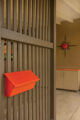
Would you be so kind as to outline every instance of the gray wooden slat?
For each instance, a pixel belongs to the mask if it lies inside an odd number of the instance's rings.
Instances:
[[[14,120],[19,120],[19,95],[15,95],[17,96],[14,96]],[[14,64],[13,68],[13,71],[16,72],[17,70],[17,43],[14,42],[13,45],[13,57],[14,55],[13,61],[13,66]]]
[[[46,58],[45,64],[46,62],[46,84],[45,82],[46,86],[46,120],[48,120],[48,51],[46,47],[46,54],[45,52],[46,56],[45,58]]]
[[[1,89],[0,93],[1,91],[0,95],[2,95],[0,97],[1,99],[0,103],[1,101],[0,106],[1,111],[0,114],[0,119],[2,119],[7,120],[6,116],[7,110],[6,106],[7,108],[7,103],[6,105],[7,101],[7,100],[5,96],[5,92],[4,88],[5,84],[3,76],[4,71],[5,73],[4,66],[4,41],[0,41],[1,47],[0,51],[1,50],[0,54],[1,56],[0,60],[1,60],[0,64],[1,64],[0,77]]]
[[[46,33],[45,34],[46,38],[45,38],[48,42],[48,0],[46,0],[46,14],[45,18],[46,16],[45,22],[46,26],[45,30],[46,28]]]
[[[39,49],[40,48],[36,47],[36,73],[38,77],[39,75]],[[36,88],[37,92],[37,120],[39,120],[40,111],[39,110],[39,82],[37,82],[37,90]]]
[[[24,120],[24,94],[22,92],[20,95],[20,105],[19,103],[20,109],[20,120]],[[18,63],[19,71],[22,71],[22,43],[18,43]],[[19,16],[19,31],[22,35],[22,0],[19,0],[18,5],[19,3],[19,14],[18,12]]]
[[[32,3],[32,36],[35,37],[36,31],[35,32],[36,22],[36,0],[33,0]]]
[[[42,117],[43,113],[43,107],[42,104],[43,106],[42,101],[42,74],[43,76],[42,71],[42,48],[40,46],[40,120],[41,120],[44,118]],[[39,16],[40,21],[39,19],[40,24],[40,28],[38,29],[40,29],[40,33],[39,33],[41,41],[42,39],[42,13],[43,11],[42,10],[43,0],[40,0],[39,3],[40,7],[39,5],[40,18]]]
[[[19,120],[19,95],[15,96],[14,97],[14,120]],[[13,20],[14,26],[13,24],[14,28],[14,31],[17,31],[17,3],[18,5],[17,0],[13,0]],[[17,70],[17,63],[18,65],[17,60],[17,43],[13,42],[13,54],[14,58],[13,61],[14,66],[13,67],[15,73]]]
[[[37,0],[36,3],[36,38],[39,38],[39,0]]]
[[[36,107],[36,88],[34,88],[33,91],[33,114],[32,112],[33,116],[33,120],[37,120],[36,115],[37,108]],[[32,63],[32,68],[34,69],[32,69],[35,74],[36,72],[36,53],[35,55],[36,51],[35,46],[32,47],[32,54],[33,52],[32,57],[33,62]]]
[[[32,12],[32,8],[31,3],[32,5],[32,0],[29,0],[28,3],[28,8],[29,6],[28,12],[29,18],[28,23],[29,21],[28,25],[29,29],[28,27],[29,31],[29,36],[31,36],[31,32],[32,24],[32,17],[31,16]]]
[[[45,49],[43,47],[43,119],[45,120]]]
[[[29,29],[28,27],[29,31],[29,36],[31,36],[32,28],[32,7],[31,3],[32,5],[32,0],[29,0],[28,3],[29,7],[28,12],[29,17],[28,20],[29,24],[28,22]],[[29,93],[29,120],[32,120],[32,90],[30,90]],[[31,55],[32,57],[31,52],[31,45],[29,45],[28,48],[28,55],[29,59],[28,57],[29,63],[28,62],[29,66],[28,66],[31,71],[32,67],[31,63],[32,65],[31,60]],[[29,40],[30,40],[30,39],[29,38]]]
[[[26,91],[24,94],[24,120],[28,120],[28,113],[29,115],[28,110],[28,93]],[[27,45],[23,45],[23,70],[27,70],[28,69],[27,66]]]
[[[54,113],[53,117],[54,115],[53,119],[56,119],[56,0],[54,0],[52,4],[53,7],[54,5],[53,9],[54,13],[53,18],[54,23],[53,21],[53,29],[54,33],[53,37],[53,41],[54,45],[53,43],[54,48],[53,57],[54,61],[53,59],[53,65],[54,69],[52,70],[54,70],[53,79],[54,83],[52,84],[54,84],[53,87],[53,102],[54,100],[53,107],[53,115]]]
[[[29,93],[29,120],[32,120],[32,90],[30,90]],[[32,57],[31,50],[31,46],[29,44],[28,49],[28,62],[29,66],[28,64],[29,70],[32,70]]]
[[[11,72],[11,42],[7,42],[7,72]],[[9,98],[8,99],[8,120],[13,120],[13,97]]]
[[[39,0],[37,0],[36,3],[36,38],[39,38]],[[36,90],[37,96],[37,120],[39,120],[39,114],[40,116],[39,112],[40,114],[39,107],[39,83],[38,81]],[[36,60],[37,58],[36,63],[36,73],[38,76],[39,69],[39,65],[38,67],[39,62],[38,64],[39,60],[39,47],[36,47]]]
[[[45,0],[43,0],[43,22],[42,20],[43,24],[43,40],[45,40]]]
[[[39,6],[40,11],[39,9],[40,13],[40,15],[39,20],[40,18],[39,22],[40,20],[40,39],[42,39],[42,11],[43,13],[42,8],[42,0],[40,0],[39,2],[40,8]]]
[[[42,120],[43,109],[42,104],[43,106],[42,101],[42,89],[43,91],[42,86],[42,77],[43,73],[42,64],[42,48],[40,48],[40,120]]]
[[[8,98],[8,120],[13,120],[13,98]],[[8,61],[7,59],[8,64],[7,62],[8,65],[7,66],[8,70],[6,71],[11,72],[11,42],[8,42],[7,45],[7,55]],[[11,0],[7,0],[7,6],[8,12],[7,10],[8,13],[7,14],[8,24],[7,25],[8,29],[11,29]]]
[[[26,36],[27,32],[27,28],[28,28],[27,24],[28,18],[27,19],[28,15],[28,10],[27,12],[28,8],[28,0],[24,0],[24,33]],[[24,95],[25,95],[24,98],[24,120],[28,120],[29,116],[29,115],[28,111],[29,113],[28,108],[28,92],[25,92]],[[23,45],[23,69],[26,70],[28,69],[27,63],[28,65],[27,58],[28,54],[27,53],[27,45],[25,45],[27,44]]]
[[[14,25],[14,31],[17,31],[17,0],[13,0],[13,15],[14,23],[13,21]]]
[[[7,108],[6,107],[7,105],[6,102],[7,102],[7,100],[4,94],[4,84],[6,84],[4,83],[3,74],[4,73],[4,47],[3,46],[4,46],[4,41],[1,40],[1,27],[3,27],[4,16],[3,16],[3,13],[4,13],[4,1],[3,0],[0,0],[0,65],[1,67],[0,67],[0,119],[4,119],[4,120],[7,120],[5,119],[6,113],[7,113]],[[6,109],[5,108],[6,108]],[[4,112],[5,112],[5,113]]]
[[[50,49],[48,49],[48,119],[50,120],[50,56],[51,58],[50,53]],[[50,41],[50,0],[48,0],[48,41]]]
[[[22,71],[22,44],[20,43],[18,43],[18,70],[21,71]],[[23,120],[24,120],[24,106],[23,102],[24,104],[23,97],[23,93],[22,93],[18,96],[20,96],[19,101],[20,102],[19,105],[20,109],[19,107],[20,111],[20,118],[18,119]]]
[[[12,40],[10,41],[15,41],[27,44],[31,44],[32,45],[44,47],[52,49],[53,47],[53,43],[48,41],[43,41],[39,39],[29,36],[23,35],[23,34],[12,31],[2,28],[1,31],[2,35],[1,33],[1,38],[3,39]]]
[[[32,36],[35,37],[36,33],[36,0],[33,0],[32,3]],[[32,114],[33,120],[37,120],[36,115],[37,108],[36,107],[36,88],[34,88],[33,91],[33,110]],[[36,54],[35,56],[36,51],[35,46],[32,46],[32,69],[35,74],[36,72]]]
[[[28,10],[27,12],[28,8],[28,0],[24,0],[24,32],[26,36],[27,32],[27,28],[28,28],[27,24],[28,18],[27,19],[28,15]]]

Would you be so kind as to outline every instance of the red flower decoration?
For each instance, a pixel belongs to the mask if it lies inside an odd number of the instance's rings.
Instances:
[[[67,43],[63,43],[62,46],[63,49],[67,49],[68,48],[68,44]]]

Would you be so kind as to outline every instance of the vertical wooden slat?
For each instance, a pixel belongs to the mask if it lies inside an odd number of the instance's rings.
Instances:
[[[45,49],[43,47],[43,119],[45,120]]]
[[[27,27],[28,15],[28,10],[27,12],[28,8],[28,0],[24,0],[24,33],[26,36],[27,32],[27,28],[28,26]],[[29,115],[28,110],[28,92],[23,93],[25,94],[24,99],[24,120],[28,120],[29,116],[28,118]],[[28,57],[27,52],[27,45],[23,45],[23,69],[26,70],[28,69],[28,65],[26,64],[28,64],[27,59],[27,55]]]
[[[39,0],[37,0],[36,3],[36,38],[40,37],[39,36]]]
[[[11,42],[7,42],[7,72],[11,72]],[[12,98],[8,98],[8,120],[13,120],[13,98],[11,97]]]
[[[54,50],[53,55],[53,68],[54,66],[53,73],[54,71],[53,78],[53,82],[54,80],[53,85],[53,101],[54,99],[53,108],[53,115],[54,113],[53,117],[54,115],[53,119],[56,120],[56,0],[54,0],[52,6],[54,6],[53,9],[54,13],[53,18],[54,23],[53,21],[53,32],[54,30],[53,39],[53,46]]]
[[[5,110],[5,101],[6,97],[4,95],[4,91],[5,93],[4,88],[4,84],[5,86],[3,74],[4,72],[4,41],[0,41],[1,49],[0,50],[1,50],[0,54],[1,56],[0,61],[1,59],[0,63],[1,67],[0,74],[0,84],[1,82],[0,86],[1,84],[0,96],[1,94],[0,99],[1,99],[0,102],[0,119],[8,120],[7,119],[6,117],[5,119],[5,112],[4,114]]]
[[[36,88],[34,88],[33,91],[33,120],[37,120],[36,115],[37,108],[36,107]],[[35,56],[36,50],[34,45],[32,48],[33,56],[32,60],[33,60],[32,64],[33,66],[33,72],[36,73],[36,66],[35,68],[36,64],[36,54]]]
[[[46,12],[45,16],[46,14],[45,18],[46,16],[45,22],[46,26],[45,24],[46,28],[45,26],[46,31],[45,29],[46,33],[45,31],[45,37],[46,35],[45,39],[48,40],[48,0],[46,0],[46,9],[45,12]]]
[[[0,0],[0,67],[1,65],[0,70],[0,119],[2,119],[7,120],[7,118],[5,119],[5,118],[7,111],[7,107],[6,109],[7,103],[6,105],[7,100],[5,96],[4,95],[4,80],[3,76],[4,70],[4,41],[1,40],[1,28],[3,27],[4,15],[3,17],[4,13],[4,1],[2,0]],[[4,112],[5,112],[5,113],[4,114]]]
[[[36,0],[33,0],[32,3],[32,35],[34,38],[36,33],[35,29],[36,25],[35,27],[36,23],[35,25],[36,21]]]
[[[19,120],[19,96],[17,95],[18,96],[14,96],[14,120]],[[13,14],[14,16],[13,17],[14,21],[13,19],[14,27],[14,31],[17,31],[17,0],[13,0],[13,4],[14,8],[13,11],[14,9]],[[17,43],[13,43],[13,55],[14,57],[13,62],[14,66],[13,69],[14,67],[14,72],[18,71],[17,70]]]
[[[37,0],[36,3],[36,38],[39,38],[39,0]],[[37,89],[36,87],[37,92],[36,90],[37,94],[37,120],[39,120],[39,114],[40,116],[39,111],[39,81],[37,84]],[[40,48],[36,47],[36,60],[37,58],[36,63],[37,61],[36,65],[37,63],[36,68],[36,73],[38,76],[39,68],[38,63],[39,65],[38,61],[39,63],[39,49]]]
[[[43,106],[42,101],[42,48],[40,48],[40,120],[42,120],[43,110],[42,104]],[[43,0],[40,0],[39,2],[40,8],[39,6],[40,15],[39,20],[40,18],[39,22],[40,20],[40,34],[39,32],[41,41],[42,39],[42,13],[43,11],[42,10]]]
[[[28,110],[28,95],[26,91],[24,94],[24,120],[28,120],[28,113],[29,115]],[[23,45],[23,70],[27,70],[27,45]]]
[[[45,0],[43,0],[43,22],[42,20],[43,24],[43,40],[45,40],[45,2],[46,4]]]
[[[29,31],[29,36],[31,36],[31,31],[32,19],[31,21],[32,17],[32,0],[30,0],[28,1],[29,5],[28,3],[29,7],[28,11],[29,13],[28,12],[29,18],[28,20],[29,24],[28,22],[29,29],[28,27]],[[32,120],[32,90],[30,90],[29,93],[29,120]],[[31,52],[31,45],[29,45],[28,48],[28,63],[29,65],[28,66],[31,71],[31,66],[32,68],[31,63],[31,55],[32,57]]]
[[[32,3],[32,35],[34,38],[36,34],[36,30],[35,32],[36,28],[35,30],[36,24],[35,25],[36,21],[36,0],[33,0]],[[36,88],[34,88],[33,91],[33,110],[32,117],[33,115],[33,120],[37,120],[36,117],[36,109],[37,111],[36,104]],[[32,69],[35,74],[36,72],[36,54],[35,56],[36,51],[35,46],[32,46],[32,58],[33,62],[32,63],[32,68],[34,69]]]
[[[27,32],[27,26],[28,28],[27,24],[28,18],[27,19],[28,15],[28,10],[27,12],[28,8],[28,0],[24,0],[24,32],[26,36]]]
[[[46,69],[45,67],[46,71],[46,84],[45,82],[46,88],[45,86],[46,92],[46,120],[48,120],[48,59],[47,61],[48,57],[47,54],[48,56],[48,51],[46,47],[46,54],[45,52],[46,56],[45,59],[46,59],[45,63],[46,65]]]
[[[50,49],[48,49],[48,120],[50,120]],[[48,41],[50,41],[50,0],[48,0]]]
[[[19,96],[17,95],[18,96],[14,96],[14,120],[19,120]],[[13,43],[13,57],[14,55],[13,62],[14,66],[13,67],[15,73],[17,70],[17,43]]]
[[[40,48],[36,47],[36,73],[39,78],[39,49]],[[39,81],[37,84],[37,120],[39,120],[40,113],[39,109],[40,111],[39,106]]]
[[[31,15],[32,17],[32,7],[31,3],[32,5],[32,0],[29,0],[28,3],[28,8],[29,6],[28,12],[29,18],[28,23],[29,21],[28,25],[29,29],[28,27],[29,31],[29,36],[31,36],[31,29],[32,25],[31,27],[32,23],[31,20],[32,22],[31,18],[32,19]]]
[[[7,71],[10,72],[11,72],[11,42],[8,42],[7,45]],[[13,98],[8,98],[8,120],[13,120]],[[8,21],[8,25],[7,25],[9,30],[10,28],[11,30],[11,0],[7,0],[7,7],[8,11],[7,15],[8,19],[7,17]]]
[[[29,120],[32,120],[32,90],[30,90],[29,93]],[[29,70],[32,70],[32,57],[31,50],[31,46],[29,44],[28,49],[28,62],[29,66],[28,64]]]
[[[21,71],[22,71],[22,43],[18,43],[18,70]],[[19,103],[20,109],[20,118],[18,119],[23,120],[24,120],[24,94],[22,92],[20,95],[20,105]],[[19,18],[19,32],[22,33],[22,0],[19,0],[18,4],[19,6],[19,12],[18,10]]]
[[[39,22],[40,20],[40,34],[39,32],[40,36],[40,39],[42,39],[42,11],[43,13],[42,8],[42,1],[44,0],[39,0],[39,6],[40,4],[39,10],[40,8],[39,12],[40,10],[40,15],[39,20],[40,18]]]
[[[43,106],[42,101],[42,76],[43,72],[42,65],[42,48],[40,48],[40,120],[42,120],[42,115],[43,111],[42,104]]]

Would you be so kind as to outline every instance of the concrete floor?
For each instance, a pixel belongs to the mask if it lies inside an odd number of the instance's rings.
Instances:
[[[55,120],[80,120],[80,92],[71,92],[67,91],[57,90],[56,93],[57,94],[56,99],[57,104],[56,107],[56,117],[57,119]]]

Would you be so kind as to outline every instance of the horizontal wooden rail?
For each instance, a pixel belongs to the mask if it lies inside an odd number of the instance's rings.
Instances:
[[[35,37],[30,37],[26,35],[13,31],[3,28],[1,28],[1,38],[4,39],[13,41],[20,42],[27,44],[29,44],[42,47],[48,48],[52,49],[53,47],[53,43],[46,41],[34,38]]]

